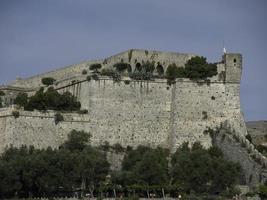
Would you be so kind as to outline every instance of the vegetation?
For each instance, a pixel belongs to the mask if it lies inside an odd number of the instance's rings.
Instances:
[[[12,115],[13,115],[15,119],[19,117],[20,115],[19,111],[12,111]]]
[[[2,102],[2,98],[0,96],[0,108],[4,107],[3,106]]]
[[[29,97],[24,93],[20,93],[16,98],[14,103],[20,106],[23,106],[25,110],[35,110],[33,109],[42,110],[57,110],[59,111],[64,110],[71,111],[75,111],[79,110],[81,105],[80,104],[76,99],[70,92],[66,92],[62,94],[58,93],[53,87],[49,87],[46,92],[44,92],[44,88],[40,88],[33,96]]]
[[[42,80],[42,84],[47,85],[45,86],[53,85],[56,80],[54,78],[50,77],[44,77],[46,78],[42,78],[41,82]]]
[[[83,69],[85,70],[82,70],[82,74],[85,75],[87,74],[87,70]]]
[[[1,90],[0,92],[0,96],[4,96],[5,94],[5,92]]]
[[[192,190],[198,193],[219,193],[225,190],[234,186],[237,182],[240,175],[240,166],[224,159],[220,150],[216,147],[212,147],[207,150],[202,147],[199,143],[195,143],[190,150],[187,144],[182,145],[172,156],[171,162],[172,166],[171,170],[171,174],[173,178],[173,183],[176,184],[181,185],[184,191],[188,193]]]
[[[55,123],[56,124],[57,124],[62,121],[64,120],[64,118],[62,114],[58,113],[56,113],[54,117]]]
[[[89,69],[94,71],[96,73],[100,72],[98,70],[102,68],[102,65],[99,63],[94,63],[96,64],[91,64],[89,68]]]
[[[207,63],[206,59],[207,58],[203,57],[196,56],[187,61],[184,68],[182,67],[178,67],[174,64],[169,65],[166,72],[166,78],[170,79],[181,78],[189,78],[193,80],[204,80],[215,75],[217,75],[217,68],[216,64]]]
[[[27,105],[28,101],[28,94],[26,93],[19,93],[16,97],[14,101],[14,104],[19,105],[21,107],[25,107]]]
[[[119,72],[123,72],[127,69],[128,72],[131,71],[131,65],[127,63],[119,62],[121,63],[117,63],[112,66]]]
[[[49,148],[45,150],[37,150],[32,147],[8,148],[0,158],[0,197],[13,197],[16,193],[18,197],[59,196],[65,196],[72,195],[74,191],[80,190],[83,193],[90,193],[92,197],[106,193],[111,197],[116,197],[116,191],[126,196],[136,195],[140,197],[149,196],[150,193],[154,193],[158,198],[168,194],[173,197],[177,197],[178,192],[184,196],[191,194],[203,195],[210,194],[215,194],[232,195],[237,192],[233,186],[236,184],[240,174],[240,168],[237,164],[227,161],[223,158],[222,153],[218,148],[212,147],[206,150],[197,142],[190,149],[187,143],[183,144],[172,156],[168,150],[159,147],[155,149],[143,146],[139,146],[135,149],[130,148],[124,149],[119,143],[111,146],[106,142],[102,147],[97,148],[90,146],[90,134],[82,131],[77,131],[73,130],[69,135],[67,141],[61,145],[59,149],[53,150]],[[103,152],[111,150],[111,147],[117,153],[124,152],[125,156],[122,162],[122,170],[119,172],[111,172],[111,179],[107,178],[109,171],[109,165]],[[265,189],[261,188],[260,192],[264,196]]]
[[[104,182],[109,170],[109,166],[105,154],[88,144],[90,135],[84,132],[72,131],[69,136],[67,141],[58,149],[54,150],[50,148],[43,150],[36,149],[31,146],[29,147],[24,146],[20,148],[11,147],[4,152],[0,158],[0,198],[10,198],[16,196],[20,198],[35,197],[39,197],[68,196],[72,195],[74,191],[80,189],[82,192],[91,191],[93,195],[94,189],[99,187]]]

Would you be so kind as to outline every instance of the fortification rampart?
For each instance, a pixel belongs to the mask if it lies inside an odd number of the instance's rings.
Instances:
[[[18,79],[10,85],[21,87],[30,87],[37,88],[42,86],[41,79],[45,77],[54,77],[57,81],[73,79],[82,74],[82,71],[85,70],[89,71],[89,67],[91,64],[98,63],[102,64],[102,68],[107,68],[112,67],[115,63],[122,62],[127,63],[131,65],[132,71],[134,71],[137,63],[142,63],[148,61],[155,62],[156,66],[161,66],[165,72],[168,66],[168,65],[174,63],[178,66],[184,66],[188,59],[196,55],[190,54],[179,53],[169,52],[165,52],[142,50],[133,49],[126,51],[110,57],[103,59],[98,60],[88,61],[58,69],[50,72],[31,77],[24,79]]]
[[[205,82],[193,82],[187,79],[178,79],[175,84],[168,85],[166,80],[162,79],[158,79],[154,81],[131,81],[126,85],[123,80],[119,83],[115,83],[110,79],[104,78],[97,81],[94,80],[78,82],[66,87],[58,89],[61,91],[69,91],[76,95],[81,102],[83,108],[88,109],[88,114],[81,115],[74,113],[64,113],[64,121],[56,125],[54,121],[54,112],[38,112],[20,111],[20,116],[16,119],[11,115],[13,111],[9,110],[0,112],[2,133],[4,133],[4,137],[2,137],[2,148],[7,144],[12,144],[19,147],[22,144],[33,145],[37,147],[44,148],[49,146],[58,147],[66,138],[68,133],[73,129],[80,130],[84,130],[92,134],[92,143],[96,145],[102,144],[106,141],[112,144],[119,143],[126,147],[127,146],[147,145],[152,147],[157,146],[161,146],[174,149],[184,142],[188,141],[192,143],[199,140],[206,148],[212,144],[209,135],[203,133],[209,128],[215,128],[221,123],[228,119],[232,119],[232,126],[239,130],[241,134],[247,134],[240,111],[239,98],[239,84],[227,84],[219,81],[207,83]]]

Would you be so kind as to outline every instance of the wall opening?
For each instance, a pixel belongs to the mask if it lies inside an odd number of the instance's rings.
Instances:
[[[233,62],[236,63],[236,59],[234,58]]]

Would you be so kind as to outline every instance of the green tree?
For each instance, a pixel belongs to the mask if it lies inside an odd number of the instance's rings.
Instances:
[[[161,148],[153,149],[148,147],[140,146],[134,150],[130,150],[123,160],[122,165],[122,172],[121,174],[123,182],[122,184],[127,185],[139,184],[144,185],[162,185],[168,182],[168,162],[167,158],[169,152]]]
[[[14,104],[21,106],[21,107],[25,107],[27,105],[28,101],[28,94],[26,93],[19,93],[16,97],[14,101]]]
[[[119,62],[121,63],[117,63],[112,66],[117,70],[117,71],[122,72],[126,70],[126,69],[130,69],[131,67],[131,65],[127,63]]]
[[[42,78],[41,82],[42,80],[42,84],[47,85],[45,86],[53,85],[56,80],[54,78],[50,77],[46,77]]]
[[[196,57],[192,57],[190,60],[189,59],[185,65],[185,74],[186,78],[195,79],[205,79],[212,76],[217,75],[217,68],[216,64],[207,63],[207,62],[205,57],[194,56]]]
[[[98,70],[101,69],[102,65],[99,63],[93,63],[95,64],[91,64],[89,67],[89,69],[94,71],[94,72],[98,73]]]
[[[73,130],[69,133],[68,138],[68,140],[64,142],[61,146],[61,148],[67,149],[72,152],[73,151],[82,151],[88,144],[90,140],[91,135],[90,134],[83,131],[79,131]]]
[[[237,183],[240,173],[240,166],[232,162],[228,161],[223,158],[222,153],[219,149],[215,147],[211,147],[210,149],[206,150],[198,143],[193,144],[192,149],[188,148],[188,144],[186,143],[180,148],[178,148],[176,152],[172,155],[171,165],[172,163],[171,172],[172,177],[173,181],[173,184],[177,184],[181,185],[186,192],[190,192],[191,189],[198,193],[209,192],[213,193],[221,192],[227,188],[232,186]]]

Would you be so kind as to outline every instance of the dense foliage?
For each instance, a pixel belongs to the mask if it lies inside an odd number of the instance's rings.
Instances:
[[[16,97],[14,101],[14,104],[18,105],[22,107],[25,107],[23,106],[27,105],[28,101],[28,94],[24,93],[19,93]]]
[[[33,96],[29,97],[24,93],[19,93],[14,102],[16,104],[20,106],[23,106],[25,110],[35,110],[33,109],[42,110],[60,110],[75,111],[79,110],[81,106],[79,101],[78,103],[77,99],[69,92],[66,92],[62,94],[58,93],[53,87],[49,87],[44,93],[44,88],[40,88]]]
[[[186,62],[184,69],[183,67],[178,67],[174,64],[169,65],[166,72],[166,78],[170,79],[181,78],[189,78],[195,80],[202,79],[206,79],[215,75],[217,75],[217,68],[216,64],[208,63],[207,62],[205,57],[201,57],[197,56],[192,58]]]
[[[212,147],[207,150],[202,147],[199,143],[195,143],[190,150],[187,144],[185,144],[176,151],[172,156],[171,162],[172,166],[171,171],[171,175],[173,178],[173,183],[181,185],[185,192],[189,192],[192,190],[198,193],[208,192],[211,193],[219,193],[232,186],[237,183],[240,175],[240,170],[241,170],[239,165],[224,159],[220,150],[216,147]]]
[[[116,197],[116,193],[125,196],[137,195],[141,197],[148,197],[151,192],[160,197],[167,193],[176,198],[178,193],[184,196],[194,193],[198,195],[232,193],[234,186],[237,182],[240,174],[240,169],[239,165],[228,161],[223,158],[222,153],[218,148],[212,147],[206,150],[197,142],[190,149],[187,143],[183,144],[175,153],[171,155],[168,150],[159,147],[155,149],[143,146],[139,146],[135,149],[130,148],[124,149],[121,145],[117,144],[113,148],[116,152],[125,153],[121,171],[113,171],[109,177],[109,165],[103,152],[109,150],[101,147],[97,148],[91,146],[89,142],[90,138],[90,134],[73,130],[69,135],[67,141],[61,145],[59,149],[54,149],[39,150],[32,147],[8,148],[0,158],[0,191],[1,197],[14,197],[16,193],[19,197],[40,196],[60,196],[73,195],[75,191],[79,191],[84,194],[89,192],[92,197],[98,195],[105,193],[112,197]],[[261,190],[262,196],[266,192],[262,186]]]
[[[43,84],[47,86],[52,85],[53,85],[56,80],[54,78],[50,77],[44,77],[46,78],[42,78],[42,80],[41,80]]]
[[[131,65],[127,63],[119,62],[121,63],[117,63],[112,66],[117,70],[117,71],[122,72],[126,70],[126,68],[128,72],[131,72]]]
[[[93,72],[98,72],[99,68],[100,70],[102,66],[100,63],[93,63],[95,64],[91,64],[89,67],[89,69],[95,71]]]
[[[2,102],[2,98],[0,96],[0,108],[4,107],[3,106]]]
[[[100,185],[105,179],[109,169],[109,165],[104,154],[102,152],[88,144],[90,134],[83,132],[72,131],[69,136],[68,140],[62,145],[60,149],[54,149],[49,148],[45,150],[40,150],[24,146],[20,148],[10,148],[0,157],[0,198],[7,197],[13,197],[16,195],[19,197],[28,197],[32,195],[33,197],[44,196],[58,196],[72,195],[73,191],[77,190],[88,191],[92,191]]]

